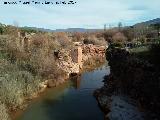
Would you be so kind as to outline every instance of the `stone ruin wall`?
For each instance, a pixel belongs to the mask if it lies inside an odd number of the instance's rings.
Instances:
[[[60,50],[59,51],[56,56],[58,57],[58,65],[59,67],[64,69],[68,74],[73,73],[78,73],[82,68],[84,60],[85,61],[89,60],[90,58],[97,57],[101,57],[99,58],[105,57],[105,46],[100,46],[91,44],[85,45],[87,44],[82,44],[78,42],[74,42],[74,46],[75,45],[72,50],[68,50],[64,49]],[[18,32],[18,36],[20,41],[19,40],[19,45],[22,50],[27,50],[31,42],[30,38],[32,35],[30,34]]]
[[[59,67],[66,71],[68,74],[75,73],[79,73],[80,69],[82,69],[83,63],[88,60],[94,57],[102,58],[105,57],[105,47],[103,46],[97,46],[91,44],[87,45],[75,46],[72,50],[68,51],[64,50],[60,51],[63,55],[64,52],[66,52],[68,57],[67,60],[64,60],[62,56],[59,63]]]

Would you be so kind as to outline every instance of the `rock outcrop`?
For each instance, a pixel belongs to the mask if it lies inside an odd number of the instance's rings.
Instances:
[[[54,55],[58,68],[63,70],[67,75],[66,76],[62,76],[56,80],[47,80],[44,82],[40,84],[42,91],[47,87],[54,87],[65,82],[65,80],[69,78],[71,74],[78,74],[83,68],[83,66],[84,62],[88,60],[89,61],[95,57],[100,60],[105,57],[105,47],[101,46],[96,46],[91,44],[89,45],[84,45],[80,44],[78,45],[76,44],[73,49],[69,50],[64,49],[60,50],[54,52]]]

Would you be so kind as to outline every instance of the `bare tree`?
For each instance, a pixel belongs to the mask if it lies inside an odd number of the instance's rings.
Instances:
[[[121,31],[122,26],[122,22],[120,22],[119,21],[118,26],[119,31]]]

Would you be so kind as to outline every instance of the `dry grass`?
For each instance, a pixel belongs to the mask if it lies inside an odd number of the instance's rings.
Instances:
[[[7,109],[4,103],[3,105],[0,100],[0,120],[10,120]]]
[[[0,90],[0,97],[1,101],[11,108],[14,109],[18,108],[23,103],[24,99],[24,97],[30,95],[38,90],[38,86],[40,81],[39,80],[38,78],[34,76],[30,73],[26,71],[23,71],[19,70],[18,66],[10,63],[6,61],[1,61],[0,64],[0,73],[1,71],[0,82],[1,85]]]

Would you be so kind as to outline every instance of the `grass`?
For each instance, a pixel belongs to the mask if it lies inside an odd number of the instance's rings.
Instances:
[[[7,59],[7,53],[5,51],[1,50],[0,51],[0,59]]]
[[[3,120],[10,120],[10,118],[8,114],[7,108],[4,103],[3,105],[0,100],[0,119]]]

